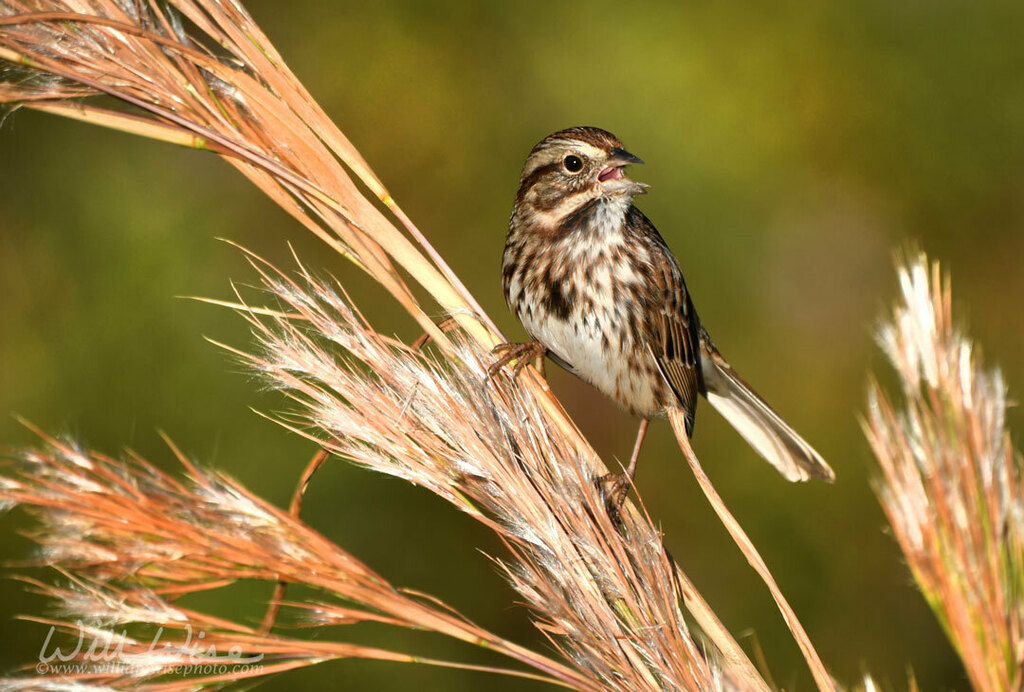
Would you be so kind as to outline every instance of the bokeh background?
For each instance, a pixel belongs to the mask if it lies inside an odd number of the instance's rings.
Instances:
[[[580,123],[609,128],[648,163],[633,174],[653,187],[639,202],[679,256],[701,316],[728,359],[833,463],[838,483],[791,486],[757,458],[706,404],[698,416],[695,445],[719,489],[757,544],[835,676],[850,682],[866,670],[903,689],[909,668],[925,691],[967,687],[961,667],[911,580],[871,491],[872,461],[858,424],[868,372],[886,372],[872,341],[874,325],[895,293],[892,251],[915,242],[952,271],[959,315],[1018,393],[1024,386],[1024,95],[1023,4],[862,0],[759,3],[477,3],[395,0],[368,3],[250,0],[247,5],[297,73],[508,334],[523,335],[502,302],[498,262],[521,163],[533,144],[551,131]],[[313,447],[249,411],[278,409],[281,400],[202,337],[248,345],[245,325],[228,311],[176,298],[183,295],[229,296],[229,282],[254,278],[236,250],[213,239],[224,236],[286,265],[290,241],[308,266],[339,275],[377,325],[411,339],[417,334],[376,287],[316,242],[224,163],[213,157],[21,111],[0,126],[0,445],[29,445],[35,440],[9,413],[109,453],[130,446],[163,465],[172,463],[155,430],[164,429],[193,457],[227,471],[266,497],[284,505]],[[544,646],[481,550],[501,554],[488,533],[424,491],[334,461],[314,479],[304,518],[395,582],[438,595],[488,627],[527,644]],[[808,690],[810,677],[770,598],[709,510],[663,424],[656,424],[637,477],[648,509],[663,527],[671,550],[733,632],[762,649],[777,684]],[[524,689],[528,684],[476,674],[380,663],[340,662],[275,679],[267,689]],[[553,387],[605,458],[628,458],[636,422],[554,367]],[[36,659],[45,628],[11,619],[43,605],[14,582],[0,582],[0,669]],[[356,635],[437,656],[492,661],[483,654],[445,641],[370,629]],[[215,607],[256,622],[270,589],[221,594]],[[4,516],[0,557],[29,556],[22,512]],[[1013,409],[1009,424],[1019,433],[1022,415]]]

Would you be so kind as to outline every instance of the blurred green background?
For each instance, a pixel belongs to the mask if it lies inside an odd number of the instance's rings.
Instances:
[[[1017,392],[1024,388],[1024,271],[1024,3],[933,2],[647,3],[473,3],[396,0],[367,3],[251,0],[247,5],[290,64],[508,335],[523,335],[502,302],[498,269],[506,225],[523,159],[534,143],[553,130],[584,123],[610,129],[648,163],[633,174],[653,188],[639,203],[677,253],[704,322],[729,360],[831,461],[838,483],[791,486],[759,460],[705,403],[698,417],[695,445],[718,488],[762,552],[834,675],[849,682],[868,670],[896,688],[904,687],[909,666],[924,690],[967,687],[961,667],[914,586],[871,490],[872,460],[858,425],[867,374],[886,370],[872,342],[873,327],[895,293],[891,251],[915,241],[952,272],[959,315]],[[175,298],[180,295],[229,296],[228,280],[253,281],[237,251],[213,238],[227,237],[285,265],[290,241],[308,266],[342,276],[375,323],[412,339],[417,333],[359,273],[317,243],[228,166],[213,157],[27,112],[18,112],[0,127],[0,444],[32,444],[35,438],[7,414],[14,413],[108,453],[129,445],[160,464],[172,464],[155,431],[162,427],[193,457],[230,473],[281,505],[314,447],[253,414],[248,407],[274,411],[282,402],[202,336],[245,347],[250,341],[243,322],[224,310]],[[527,644],[544,645],[480,548],[501,554],[488,532],[425,492],[334,461],[314,481],[303,513],[308,521],[396,583],[436,594],[486,626]],[[807,690],[811,679],[771,599],[709,510],[663,424],[653,426],[637,483],[672,552],[734,633],[762,647],[777,684]],[[339,662],[276,678],[267,689],[524,689],[531,685],[477,674],[381,663]],[[554,371],[552,385],[602,455],[627,459],[636,423],[564,372]],[[35,660],[46,630],[10,618],[42,607],[15,582],[0,582],[0,669]],[[443,640],[369,630],[357,636],[442,657],[493,662],[494,658]],[[256,622],[268,589],[225,594],[216,607]],[[4,518],[0,556],[25,558],[32,545],[16,533],[26,518],[18,511]],[[1022,415],[1014,408],[1010,427],[1019,433]]]

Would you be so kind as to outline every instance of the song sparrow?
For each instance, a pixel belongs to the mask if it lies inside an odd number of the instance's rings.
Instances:
[[[611,494],[616,505],[623,500],[633,476],[649,419],[664,416],[667,407],[679,407],[685,412],[688,435],[692,433],[698,393],[704,395],[761,456],[792,482],[813,477],[831,481],[835,475],[823,458],[741,379],[718,352],[697,316],[676,259],[649,219],[631,202],[634,195],[645,193],[647,186],[625,177],[622,167],[643,161],[626,151],[615,135],[594,127],[576,127],[551,134],[534,147],[523,168],[503,255],[502,276],[506,303],[535,341],[497,346],[494,352],[503,354],[490,368],[491,376],[511,360],[517,360],[515,374],[531,358],[545,354],[643,420],[626,473],[617,477]]]

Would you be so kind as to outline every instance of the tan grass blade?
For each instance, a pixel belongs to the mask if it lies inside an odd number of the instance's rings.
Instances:
[[[681,409],[669,409],[669,419],[679,444],[702,490],[718,516],[750,564],[766,584],[782,615],[787,626],[793,634],[808,664],[817,686],[822,690],[835,690],[835,685],[825,668],[810,639],[756,548],[738,522],[729,510],[704,471],[690,444],[686,429],[686,415]]]

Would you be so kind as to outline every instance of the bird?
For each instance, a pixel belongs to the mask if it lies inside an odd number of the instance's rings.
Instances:
[[[832,482],[835,474],[819,453],[773,410],[733,369],[718,350],[698,317],[677,259],[648,217],[633,202],[635,196],[646,193],[649,186],[626,177],[624,167],[644,162],[626,150],[616,136],[597,127],[573,127],[550,134],[533,147],[523,166],[502,257],[502,284],[506,303],[530,336],[530,341],[502,343],[493,349],[497,358],[488,368],[489,379],[513,361],[513,379],[531,360],[547,357],[595,388],[641,420],[629,463],[621,474],[611,474],[610,504],[619,507],[632,484],[650,420],[666,417],[668,408],[683,410],[688,437],[693,434],[698,395],[702,395],[762,457],[791,482],[815,478]]]

